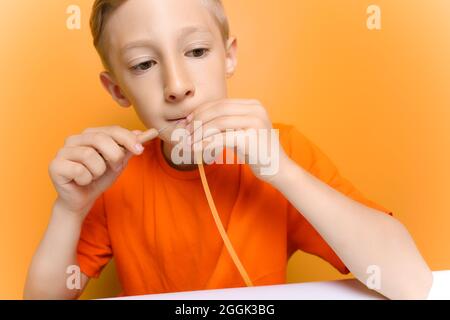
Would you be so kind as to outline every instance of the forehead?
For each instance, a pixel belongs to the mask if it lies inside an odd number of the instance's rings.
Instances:
[[[214,37],[221,37],[220,30],[215,22],[209,9],[203,4],[201,0],[128,0],[111,14],[106,23],[104,36],[109,46],[118,49],[123,49],[134,42],[138,42],[144,39],[151,39],[152,42],[156,43],[174,39],[179,39],[194,33],[199,34],[208,34]]]

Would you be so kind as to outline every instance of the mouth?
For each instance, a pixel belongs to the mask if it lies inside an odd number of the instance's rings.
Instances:
[[[180,122],[184,120],[186,120],[187,116],[186,117],[182,117],[178,118],[168,119],[168,122]]]

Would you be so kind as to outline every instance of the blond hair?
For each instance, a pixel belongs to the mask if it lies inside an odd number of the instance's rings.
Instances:
[[[103,65],[106,69],[109,69],[109,64],[104,48],[103,37],[103,33],[106,22],[110,14],[128,0],[96,0],[94,2],[90,19],[90,26],[93,39],[93,43],[102,61]],[[224,43],[225,44],[229,37],[229,23],[221,0],[200,0],[204,6],[211,10],[214,18],[218,24]]]

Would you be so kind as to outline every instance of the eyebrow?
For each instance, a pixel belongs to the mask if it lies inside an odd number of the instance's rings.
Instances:
[[[185,37],[190,34],[195,33],[207,33],[211,35],[212,34],[209,28],[208,28],[204,26],[200,26],[192,25],[194,26],[189,26],[181,28],[177,33],[178,33],[178,39]],[[130,49],[137,47],[150,47],[154,46],[154,44],[152,40],[147,38],[142,38],[144,39],[139,39],[128,43],[124,46],[122,47],[121,52],[123,53]]]

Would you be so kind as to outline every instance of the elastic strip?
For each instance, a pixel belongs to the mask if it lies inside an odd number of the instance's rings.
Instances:
[[[213,216],[215,222],[226,248],[243,279],[247,287],[254,286],[251,280],[236,253],[230,241],[221,221],[211,194],[203,165],[202,154],[200,151],[195,153],[197,163],[201,178],[202,183],[207,200]]]

